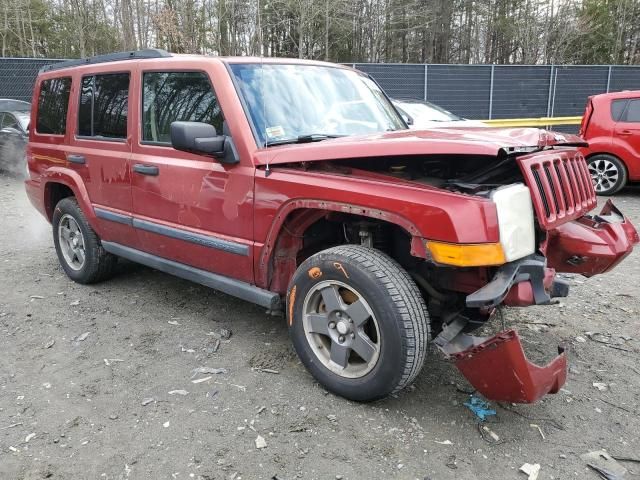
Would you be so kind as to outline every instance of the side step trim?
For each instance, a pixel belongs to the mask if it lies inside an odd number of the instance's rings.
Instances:
[[[272,310],[277,310],[281,308],[280,296],[276,293],[262,289],[251,284],[199,269],[160,257],[112,242],[101,241],[103,248],[110,253],[184,279],[195,282]]]

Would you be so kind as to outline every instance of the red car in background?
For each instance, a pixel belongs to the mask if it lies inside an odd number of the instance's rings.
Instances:
[[[587,161],[597,194],[602,195],[612,195],[625,186],[627,182],[640,180],[640,91],[623,91],[592,96],[588,99],[579,134],[590,144],[581,150]]]

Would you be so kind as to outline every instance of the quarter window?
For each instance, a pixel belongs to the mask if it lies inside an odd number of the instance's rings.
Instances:
[[[636,99],[630,101],[626,111],[626,121],[629,122],[640,123],[640,99]]]
[[[223,116],[216,96],[206,74],[202,72],[148,72],[143,75],[143,141],[157,143],[170,144],[170,124],[175,121],[191,121],[208,123],[214,126],[218,132],[222,133]]]
[[[71,82],[71,77],[62,77],[42,81],[38,101],[38,110],[36,122],[36,132],[43,134],[56,134],[61,135],[66,133],[66,120]]]
[[[78,136],[97,137],[115,139],[125,139],[127,135],[127,119],[129,84],[129,73],[117,73],[83,77],[81,87],[78,117]]]

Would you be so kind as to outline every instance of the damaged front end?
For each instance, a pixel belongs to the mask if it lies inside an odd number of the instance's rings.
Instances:
[[[638,233],[632,224],[609,200],[599,214],[588,214],[598,203],[584,160],[580,155],[547,151],[525,156],[517,159],[524,180],[529,188],[535,213],[539,243],[538,253],[503,265],[496,270],[491,280],[465,297],[467,311],[491,312],[501,305],[514,306],[543,305],[551,303],[553,298],[568,296],[569,284],[556,277],[556,272],[580,274],[588,277],[609,271],[622,261],[639,241]],[[473,336],[465,332],[470,330],[468,319],[458,314],[453,321],[443,323],[442,331],[434,340],[444,354],[453,360],[456,366],[476,390],[490,400],[532,404],[548,393],[557,393],[566,381],[567,361],[567,347],[558,346],[558,356],[544,366],[535,365],[526,358],[518,333],[512,329],[506,329],[491,337]]]

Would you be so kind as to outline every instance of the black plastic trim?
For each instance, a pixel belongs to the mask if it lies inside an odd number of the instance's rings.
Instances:
[[[165,58],[173,56],[168,52],[161,49],[144,49],[144,50],[120,52],[90,57],[65,61],[43,66],[38,73],[43,73],[83,65],[103,63],[127,60],[152,59],[157,58]]]
[[[504,299],[513,285],[525,281],[530,281],[532,286],[535,304],[540,305],[549,303],[551,298],[545,289],[543,282],[545,276],[546,260],[544,256],[532,255],[503,265],[499,268],[491,281],[480,289],[466,297],[466,305],[470,308],[492,308],[498,306]]]
[[[102,245],[105,250],[113,254],[147,266],[214,289],[272,310],[277,310],[281,308],[281,302],[279,294],[257,287],[248,283],[202,270],[121,245],[116,243],[103,241]]]
[[[139,229],[177,239],[220,250],[230,253],[247,256],[249,255],[249,246],[247,245],[210,236],[190,232],[147,221],[133,218],[133,226]]]
[[[132,217],[127,215],[117,213],[107,210],[96,207],[93,208],[97,217],[106,220],[127,225],[132,226]]]

